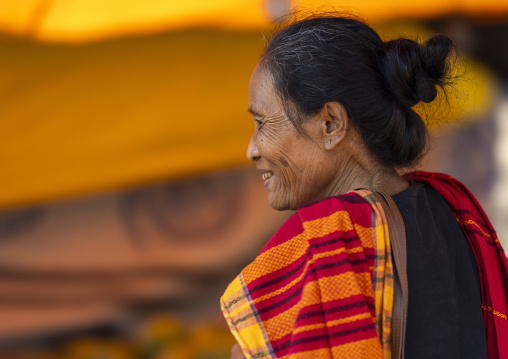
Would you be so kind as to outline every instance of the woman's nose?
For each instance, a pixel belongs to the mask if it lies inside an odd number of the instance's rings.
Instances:
[[[256,144],[255,136],[252,136],[247,150],[247,158],[251,161],[256,161],[260,158],[260,154]]]

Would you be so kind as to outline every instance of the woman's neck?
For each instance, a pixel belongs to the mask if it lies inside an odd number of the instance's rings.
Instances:
[[[401,192],[410,186],[409,182],[400,176],[395,168],[383,164],[376,158],[371,153],[365,145],[360,145],[355,140],[352,146],[347,146],[342,148],[340,157],[342,158],[341,165],[337,172],[336,179],[331,188],[330,195],[336,195],[345,193],[360,188],[365,188],[386,193],[387,195],[392,196]]]

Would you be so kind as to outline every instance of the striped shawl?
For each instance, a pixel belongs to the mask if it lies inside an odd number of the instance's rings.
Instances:
[[[229,285],[221,300],[222,311],[232,332],[247,358],[391,358],[390,330],[393,301],[393,264],[386,220],[382,207],[368,190],[360,190],[302,206],[271,238],[254,261]],[[477,258],[496,257],[496,264],[487,273],[496,272],[498,276],[488,282],[481,260],[479,262],[489,358],[508,358],[508,348],[500,340],[508,328],[506,304],[508,289],[508,266],[498,240],[481,208],[465,188],[449,176],[420,172],[407,175],[413,179],[426,182],[447,200],[469,241],[479,244],[472,246]]]

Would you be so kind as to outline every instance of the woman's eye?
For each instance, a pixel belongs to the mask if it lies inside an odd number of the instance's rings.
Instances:
[[[265,123],[260,120],[255,119],[254,121],[255,121],[258,126],[258,129],[260,129],[264,124]]]

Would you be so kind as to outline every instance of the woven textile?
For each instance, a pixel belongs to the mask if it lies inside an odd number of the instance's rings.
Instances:
[[[496,233],[482,208],[475,198],[464,185],[449,175],[437,173],[415,172],[404,176],[414,180],[423,182],[430,186],[447,201],[472,248],[477,261],[480,278],[483,314],[487,343],[488,359],[508,358],[508,261]]]
[[[255,260],[230,284],[221,300],[222,311],[234,336],[248,358],[319,358],[391,358],[390,338],[391,312],[393,304],[393,272],[391,252],[385,215],[380,205],[367,189],[304,205],[283,225],[269,241]]]

